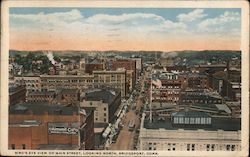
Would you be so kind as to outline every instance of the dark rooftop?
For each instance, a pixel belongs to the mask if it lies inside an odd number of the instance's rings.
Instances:
[[[200,125],[190,126],[192,125],[186,126],[176,126],[172,125],[171,120],[170,118],[165,118],[165,120],[159,120],[158,121],[159,117],[153,117],[153,122],[151,123],[149,123],[149,119],[145,119],[144,124],[144,128],[149,129],[157,129],[161,128],[169,130],[176,130],[180,129],[189,130],[193,130],[202,129],[210,131],[222,130],[227,131],[236,131],[241,130],[241,119],[239,118],[212,118],[212,125]]]
[[[115,98],[118,94],[118,92],[121,93],[117,90],[109,90],[103,89],[100,89],[91,91],[85,93],[85,100],[88,101],[101,101],[101,100],[105,103],[111,104]]]
[[[77,94],[78,93],[78,89],[61,89],[60,92],[60,94]]]
[[[25,86],[9,86],[9,95],[11,95],[20,90],[26,89],[25,88]]]
[[[64,106],[55,104],[43,103],[42,102],[38,103],[37,102],[35,103],[23,103],[17,104],[13,106],[10,106],[9,111],[10,114],[29,114],[30,112],[30,110],[33,114],[38,115],[45,114],[43,113],[48,112],[48,114],[54,114],[67,115],[71,115],[75,112],[76,113],[78,113],[78,107],[74,106]]]
[[[29,92],[28,96],[29,95],[53,95],[56,93],[53,91],[32,91],[34,92]]]
[[[108,125],[108,123],[104,123],[98,122],[100,123],[94,123],[94,128],[106,128]]]

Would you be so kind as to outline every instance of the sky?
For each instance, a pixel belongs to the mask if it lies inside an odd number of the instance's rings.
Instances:
[[[153,51],[151,50],[164,51],[197,50],[240,50],[241,28],[241,10],[236,8],[152,8],[10,8],[9,12],[10,36],[10,49],[21,50],[113,50],[130,50],[135,51],[140,50]]]

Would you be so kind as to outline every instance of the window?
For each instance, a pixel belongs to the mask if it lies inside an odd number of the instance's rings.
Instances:
[[[22,149],[26,149],[26,145],[24,144],[22,144]]]
[[[106,117],[106,113],[104,113],[105,118]]]
[[[207,144],[207,151],[210,151],[210,144]]]
[[[108,119],[104,118],[104,122],[108,121],[106,120]]]
[[[235,151],[235,145],[232,145],[231,148],[232,151]]]
[[[196,150],[195,149],[195,144],[192,144],[192,151]]]
[[[230,145],[226,145],[226,150],[229,151],[230,151]]]
[[[15,149],[15,144],[11,144],[11,149]]]
[[[172,144],[168,143],[168,151],[172,150],[171,149],[171,145]]]
[[[95,118],[96,121],[98,121],[98,118]]]
[[[190,144],[187,144],[187,151],[190,151]]]
[[[104,111],[106,111],[106,107],[105,106]]]
[[[211,150],[214,151],[215,149],[215,144],[212,144],[211,146]]]

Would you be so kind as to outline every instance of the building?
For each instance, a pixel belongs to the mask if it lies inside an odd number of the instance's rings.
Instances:
[[[155,102],[167,102],[171,103],[172,102],[174,103],[179,102],[180,94],[180,92],[186,88],[185,81],[183,78],[184,77],[178,76],[180,75],[176,73],[164,72],[158,72],[160,73],[153,74],[152,77],[153,77],[152,84],[152,101]],[[151,78],[149,78],[149,83],[151,82]]]
[[[9,86],[9,105],[14,105],[20,102],[25,102],[26,100],[26,89],[25,85],[20,85],[18,86]]]
[[[118,70],[110,71],[93,71],[94,79],[94,83],[95,83],[94,87],[97,88],[104,88],[115,89],[119,89],[121,92],[121,97],[126,97],[127,95],[127,79],[126,70],[124,69],[116,69]]]
[[[209,75],[209,84],[210,88],[211,88],[216,91],[220,94],[221,94],[223,84],[223,80],[225,80],[227,76],[226,77],[226,72],[224,71],[220,71],[218,72],[217,72],[211,75]]]
[[[81,90],[95,88],[112,88],[118,89],[121,91],[122,97],[125,97],[127,93],[126,76],[126,70],[122,69],[119,69],[115,71],[93,71],[92,75],[87,74],[83,75],[40,75],[41,83],[41,90],[44,91],[55,91],[58,89],[79,89]]]
[[[176,112],[171,115],[171,118],[165,118],[153,117],[152,124],[148,118],[146,118],[144,113],[141,123],[140,133],[139,138],[139,150],[153,150],[176,151],[241,151],[241,126],[240,119],[228,118],[211,118],[206,114],[199,112]]]
[[[33,92],[29,92],[29,94],[27,96],[26,101],[29,102],[51,102],[55,99],[56,95],[57,94],[53,91],[35,91]]]
[[[57,95],[56,99],[58,100],[56,100],[58,103],[67,105],[72,104],[76,105],[79,104],[80,95],[80,91],[77,89],[58,89],[57,91]]]
[[[142,58],[138,57],[134,57],[136,58],[131,58],[131,59],[136,61],[136,81],[138,79],[142,72],[143,71]]]
[[[132,72],[132,76],[130,77],[126,77],[128,78],[126,79],[131,78],[131,82],[132,82],[130,89],[132,89],[134,88],[136,81],[136,61],[131,59],[115,59],[117,60],[113,60],[111,64],[111,68],[112,70],[116,70],[120,68],[123,68],[127,70],[128,71],[128,70],[132,71],[131,74]],[[128,75],[130,73],[127,73],[127,74]],[[129,90],[131,91],[133,90]]]
[[[230,80],[223,80],[222,90],[221,91],[221,95],[227,99],[228,99],[232,101],[241,101],[241,82],[238,82]]]
[[[121,104],[121,93],[119,90],[115,90],[97,89],[93,89],[95,90],[86,91],[82,98],[82,102],[81,100],[80,105],[82,107],[93,107],[95,108],[94,121],[100,123],[110,123],[114,121],[116,117],[116,115],[115,114]]]
[[[197,89],[191,90],[193,89],[186,89],[186,90],[181,92],[180,99],[180,103],[186,103],[184,104],[190,103],[190,104],[194,103],[207,104],[222,104],[222,97],[216,92],[208,91],[210,90]]]
[[[21,149],[50,150],[57,149],[65,150],[76,149],[74,150],[83,149],[94,149],[94,133],[93,110],[81,110],[77,107],[69,106],[56,105],[45,103],[21,103],[23,104],[18,104],[9,108],[9,142],[9,149]]]
[[[27,94],[28,92],[41,91],[41,80],[39,76],[25,76],[21,77],[14,77],[14,84],[19,85],[26,85]]]
[[[189,88],[196,89],[205,89],[209,88],[209,83],[208,76],[204,74],[196,73],[192,73],[188,75],[187,78],[188,78],[187,83]]]
[[[44,91],[55,91],[58,89],[85,89],[92,88],[94,85],[94,81],[93,83],[94,77],[93,75],[40,75],[41,83],[41,90]]]
[[[89,63],[85,63],[85,73],[92,74],[94,70],[95,71],[104,70],[105,68],[105,64],[101,62],[96,59],[94,60],[93,61]]]
[[[106,128],[108,127],[108,123],[96,123],[98,122],[94,123],[95,140],[95,150],[103,150],[105,145],[106,140],[105,139],[102,135]]]
[[[170,57],[165,58],[163,57],[159,59],[159,61],[160,65],[165,66],[173,66],[174,64],[174,59]]]

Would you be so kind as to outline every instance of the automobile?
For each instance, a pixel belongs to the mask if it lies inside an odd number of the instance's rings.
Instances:
[[[129,129],[129,131],[133,131],[135,127],[135,125],[134,121],[130,121],[128,125]]]

